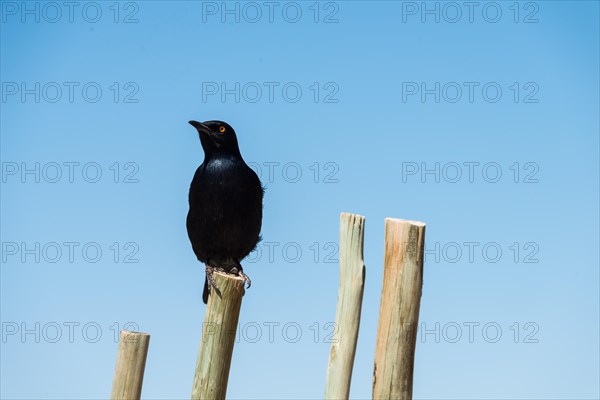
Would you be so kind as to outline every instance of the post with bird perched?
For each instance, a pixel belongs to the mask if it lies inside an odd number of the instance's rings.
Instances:
[[[220,288],[221,296],[210,296],[206,310],[201,342],[194,377],[191,399],[225,399],[226,395],[228,379],[239,316],[244,290],[244,279],[216,272],[214,275],[215,281]]]
[[[373,399],[412,399],[413,372],[417,330],[422,289],[423,275],[425,224],[421,222],[387,218],[385,224],[384,275],[377,336],[373,380]]]
[[[363,255],[365,217],[356,214],[342,213],[340,217],[340,280],[336,312],[335,327],[328,363],[325,395],[325,399],[349,399],[351,380],[359,329],[366,270]]]
[[[243,160],[238,144],[236,133],[230,125],[222,121],[189,122],[198,133],[204,153],[204,160],[195,173],[189,190],[189,210],[186,223],[188,235],[196,257],[205,267],[206,274],[203,292],[203,300],[207,305],[205,320],[192,391],[192,399],[225,399],[229,371],[245,283],[249,289],[251,281],[242,268],[241,262],[256,246],[260,240],[264,189],[257,175]]]

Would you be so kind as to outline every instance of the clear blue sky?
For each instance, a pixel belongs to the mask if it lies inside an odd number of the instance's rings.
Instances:
[[[201,296],[204,271],[194,257],[185,229],[188,185],[204,154],[190,120],[224,119],[236,128],[243,156],[258,170],[266,187],[262,246],[244,266],[254,282],[243,303],[228,392],[229,398],[322,398],[338,284],[337,246],[340,211],[366,215],[365,257],[367,277],[351,394],[354,399],[370,397],[383,259],[383,219],[388,216],[427,222],[425,275],[415,367],[414,398],[599,398],[599,175],[599,7],[596,1],[478,2],[472,7],[459,2],[324,2],[228,3],[177,1],[42,3],[1,1],[1,147],[2,169],[1,363],[1,398],[106,398],[110,393],[117,346],[113,334],[125,326],[152,334],[142,397],[150,399],[189,398],[204,312]]]

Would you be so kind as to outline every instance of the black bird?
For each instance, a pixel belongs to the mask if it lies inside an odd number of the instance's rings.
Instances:
[[[187,218],[187,232],[197,259],[206,265],[206,276],[203,295],[203,302],[207,303],[211,285],[220,297],[221,293],[216,285],[212,275],[214,270],[241,276],[250,288],[251,281],[243,271],[240,261],[252,251],[260,240],[260,233],[262,221],[262,205],[264,189],[256,173],[246,164],[241,155],[235,131],[229,124],[221,121],[207,121],[202,123],[195,121],[188,121],[198,131],[205,156],[204,161],[197,170],[191,183],[189,195],[189,212]]]

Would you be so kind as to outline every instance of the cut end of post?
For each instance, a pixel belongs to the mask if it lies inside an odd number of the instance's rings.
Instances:
[[[427,225],[423,222],[414,220],[408,220],[396,218],[385,218],[385,223],[401,223],[408,224],[419,227],[424,227]]]
[[[245,282],[243,278],[239,276],[233,275],[227,273],[215,271],[213,274],[215,277],[216,275],[229,279],[236,280],[241,282]]]
[[[130,331],[124,330],[120,330],[120,341],[127,344],[132,343],[143,343],[148,344],[150,339],[150,334],[141,332]]]
[[[362,236],[362,231],[364,230],[365,218],[364,216],[357,214],[342,212],[340,215],[340,228],[342,233],[348,227],[353,227],[359,231]]]
[[[346,212],[342,212],[341,214],[340,212],[340,218],[357,218],[363,220],[366,218],[363,215],[351,213]]]
[[[149,333],[139,332],[135,331],[121,330],[121,334],[124,335],[142,336],[150,336],[150,334]]]

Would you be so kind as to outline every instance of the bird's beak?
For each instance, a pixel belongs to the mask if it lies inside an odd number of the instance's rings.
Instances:
[[[191,125],[200,133],[202,134],[203,133],[209,136],[210,130],[207,126],[200,122],[192,120],[190,120],[189,123]]]

